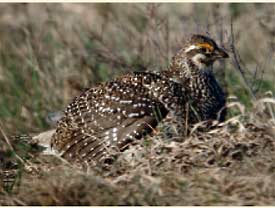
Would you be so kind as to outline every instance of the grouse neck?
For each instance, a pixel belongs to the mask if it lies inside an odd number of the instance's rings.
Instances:
[[[173,77],[177,77],[183,79],[187,79],[194,78],[200,76],[206,76],[213,75],[213,70],[212,72],[213,65],[206,66],[205,68],[200,69],[194,64],[192,60],[188,59],[184,59],[183,61],[179,62],[178,61],[174,62],[171,63],[167,70]]]

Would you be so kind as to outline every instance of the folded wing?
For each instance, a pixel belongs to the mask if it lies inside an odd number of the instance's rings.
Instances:
[[[130,74],[108,83],[97,86],[86,91],[74,99],[72,103],[68,106],[64,117],[59,121],[57,129],[52,139],[52,146],[60,152],[62,156],[69,160],[92,161],[97,162],[109,158],[110,152],[110,148],[116,148],[119,150],[123,150],[133,141],[152,131],[156,126],[160,120],[166,116],[169,111],[174,111],[177,113],[182,113],[183,107],[186,100],[184,96],[184,90],[178,84],[162,78],[155,74],[143,72],[141,73]]]

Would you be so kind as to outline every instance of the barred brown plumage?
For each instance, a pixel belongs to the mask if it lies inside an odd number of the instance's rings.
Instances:
[[[115,79],[111,81],[89,89],[74,99],[70,105],[66,109],[64,117],[59,121],[56,132],[53,136],[51,142],[52,147],[59,152],[65,158],[71,161],[106,162],[110,155],[109,148],[117,148],[118,151],[122,151],[133,141],[152,131],[162,119],[166,117],[168,113],[182,123],[186,118],[187,112],[186,105],[190,106],[187,119],[189,123],[194,123],[202,120],[213,119],[217,119],[217,114],[225,106],[225,97],[223,91],[219,86],[210,68],[217,58],[226,58],[227,54],[221,49],[216,44],[213,40],[205,36],[198,35],[194,35],[188,44],[174,56],[168,70],[156,73],[150,72],[141,72],[131,73]],[[222,113],[220,119],[223,120],[225,113]]]
[[[68,159],[78,157],[84,160],[90,157],[94,158],[101,157],[100,155],[107,155],[107,149],[104,147],[118,146],[119,149],[124,149],[126,145],[136,138],[140,137],[147,132],[150,132],[152,128],[156,127],[157,123],[165,117],[168,111],[175,112],[183,111],[184,103],[187,103],[187,97],[179,95],[185,94],[184,89],[181,85],[162,78],[161,76],[151,73],[133,73],[114,80],[108,83],[102,84],[83,93],[70,104],[65,112],[65,116],[59,123],[56,133],[53,137],[53,146],[59,150],[64,151],[63,156]]]

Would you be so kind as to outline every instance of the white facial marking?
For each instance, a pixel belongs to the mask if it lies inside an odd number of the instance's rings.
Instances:
[[[193,45],[192,45],[186,49],[185,52],[186,53],[187,53],[192,50],[198,48],[197,46]]]
[[[206,59],[206,56],[202,54],[196,54],[196,55],[192,57],[192,61],[195,62],[193,63],[199,67],[199,69],[205,68],[207,66],[205,64],[200,61]]]

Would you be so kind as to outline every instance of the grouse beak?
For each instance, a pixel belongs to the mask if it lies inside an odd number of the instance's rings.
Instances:
[[[220,48],[217,48],[215,51],[215,56],[217,59],[222,58],[229,58],[228,52],[227,54],[224,49]]]

